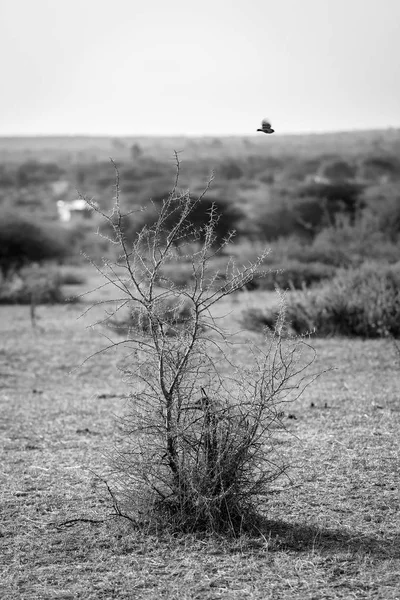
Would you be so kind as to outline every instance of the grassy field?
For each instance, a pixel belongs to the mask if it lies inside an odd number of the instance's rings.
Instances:
[[[84,359],[103,347],[103,339],[87,326],[96,315],[79,319],[85,307],[80,304],[37,308],[37,328],[32,327],[28,307],[18,306],[0,307],[0,378],[2,475],[0,544],[2,549],[0,597],[6,599],[206,599],[330,599],[343,598],[400,599],[400,522],[399,518],[400,402],[400,356],[391,340],[367,341],[340,339],[314,340],[319,369],[335,368],[318,379],[288,411],[288,435],[281,451],[292,466],[289,479],[278,480],[271,492],[268,508],[268,519],[258,537],[227,539],[222,537],[157,535],[135,531],[127,520],[109,519],[113,507],[106,489],[94,473],[107,473],[107,453],[121,437],[114,415],[124,414],[128,389],[120,377],[117,354],[99,354],[82,365]],[[243,307],[269,301],[270,293],[238,294],[222,310],[233,310],[237,320]],[[68,526],[61,523],[78,518]]]

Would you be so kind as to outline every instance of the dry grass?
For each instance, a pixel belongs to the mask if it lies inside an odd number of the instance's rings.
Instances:
[[[108,462],[103,453],[120,437],[112,415],[124,413],[124,394],[128,391],[117,370],[118,355],[99,355],[70,375],[71,370],[103,345],[94,331],[83,329],[88,320],[76,320],[83,307],[71,305],[38,308],[38,328],[33,332],[27,307],[0,307],[0,378],[2,474],[0,543],[1,549],[0,597],[7,599],[200,599],[333,599],[346,598],[400,599],[400,556],[399,491],[400,365],[396,349],[390,340],[358,341],[332,339],[315,340],[320,367],[337,367],[310,387],[296,405],[288,407],[287,425],[291,434],[282,445],[282,452],[292,463],[291,481],[283,480],[275,486],[268,508],[268,517],[258,537],[233,539],[155,534],[135,531],[127,521],[106,518],[113,512],[110,499],[102,484],[89,469],[103,473]],[[79,521],[69,527],[55,527],[65,520],[83,517],[103,521],[97,524]],[[237,302],[245,302],[245,294],[238,294]]]

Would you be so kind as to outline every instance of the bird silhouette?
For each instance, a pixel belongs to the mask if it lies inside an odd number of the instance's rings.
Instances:
[[[263,132],[267,134],[271,134],[274,133],[274,129],[271,128],[271,124],[269,120],[269,119],[264,118],[266,119],[263,119],[261,125],[261,129],[257,129],[257,131]]]

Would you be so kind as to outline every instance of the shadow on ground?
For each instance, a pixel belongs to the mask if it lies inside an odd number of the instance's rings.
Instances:
[[[278,550],[288,550],[301,551],[314,549],[323,552],[347,551],[367,553],[376,557],[389,559],[400,558],[400,533],[395,533],[390,537],[377,537],[365,535],[356,531],[349,532],[338,529],[326,529],[315,526],[310,526],[303,524],[293,524],[282,521],[265,521],[259,530],[271,551]]]

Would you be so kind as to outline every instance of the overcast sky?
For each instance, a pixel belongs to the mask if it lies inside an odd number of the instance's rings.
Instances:
[[[400,0],[0,0],[0,59],[1,73],[0,112],[0,135],[25,134],[57,134],[164,135],[253,134],[264,116],[269,116],[277,132],[303,132],[400,127]]]

